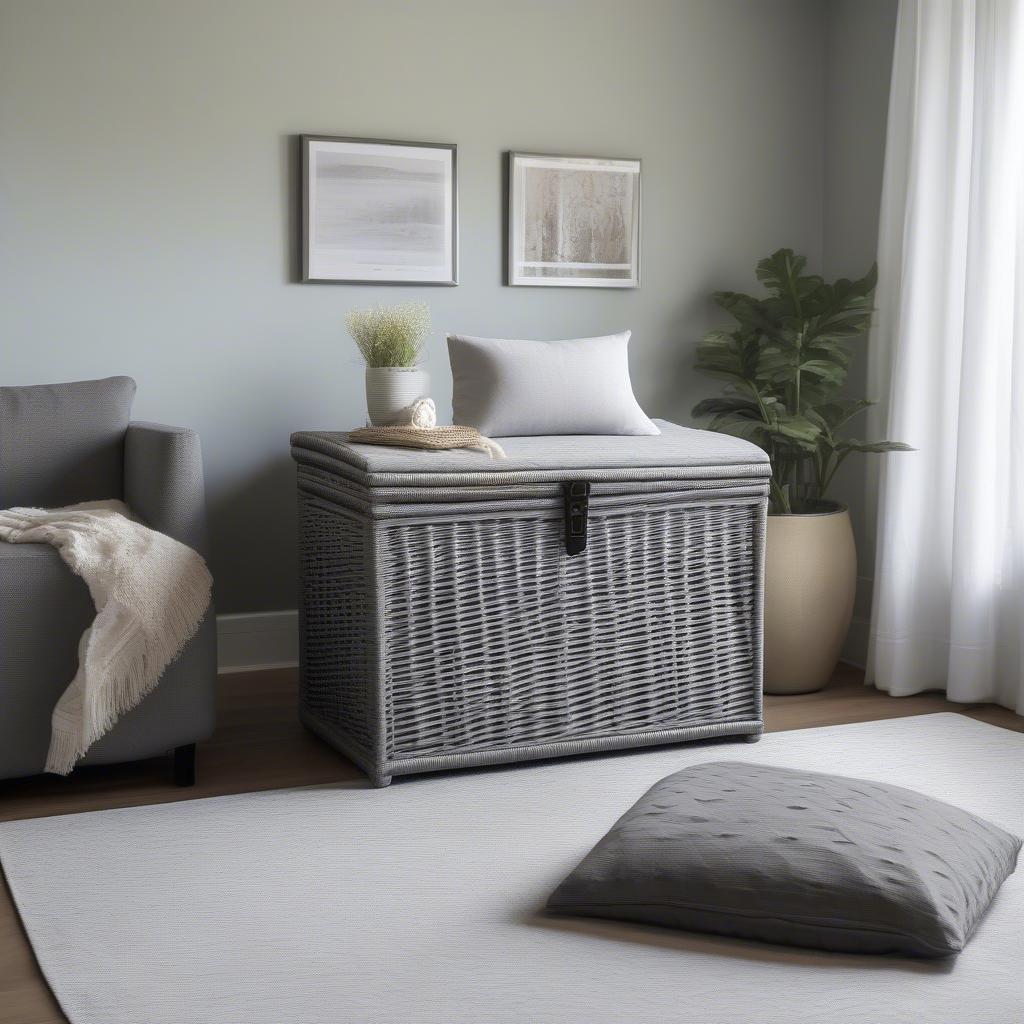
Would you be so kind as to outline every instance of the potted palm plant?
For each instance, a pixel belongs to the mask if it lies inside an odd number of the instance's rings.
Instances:
[[[765,561],[764,689],[770,693],[803,693],[822,688],[834,670],[851,619],[856,581],[856,554],[848,509],[826,497],[831,483],[849,454],[910,450],[905,443],[890,441],[862,441],[843,436],[844,426],[873,403],[843,395],[851,354],[851,341],[864,335],[870,325],[876,268],[858,280],[841,279],[829,285],[818,275],[805,274],[806,259],[782,248],[757,264],[757,277],[768,293],[760,297],[734,292],[716,292],[713,299],[735,319],[736,326],[710,331],[698,345],[696,368],[726,380],[724,395],[699,402],[692,412],[699,417],[711,416],[708,428],[746,438],[769,453],[772,469]]]
[[[346,317],[347,328],[366,363],[365,385],[368,414],[371,425],[382,426],[405,421],[405,412],[416,400],[427,396],[429,389],[429,377],[419,363],[424,341],[431,327],[430,308],[424,303],[406,303],[392,308],[381,307],[350,311]]]

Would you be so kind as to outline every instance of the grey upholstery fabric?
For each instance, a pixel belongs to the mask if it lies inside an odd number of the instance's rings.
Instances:
[[[84,582],[69,571],[54,548],[40,544],[11,544],[0,541],[0,748],[0,777],[35,774],[42,771],[50,736],[50,717],[55,703],[76,672],[79,637],[95,617],[95,609]]]
[[[453,381],[453,422],[475,428],[488,437],[543,435],[657,435],[658,427],[644,414],[633,393],[629,372],[627,348],[631,332],[599,337],[554,341],[528,341],[480,338],[449,334],[447,338]]]
[[[173,537],[205,555],[207,548],[202,459],[199,437],[196,431],[153,423],[133,422],[128,427],[125,439],[125,502],[152,528]]]
[[[1014,869],[1022,841],[998,827],[959,808],[903,788],[839,776],[736,762],[712,762],[681,771],[658,782],[625,814],[552,895],[547,906],[555,912],[629,920],[828,950],[940,957],[963,949],[1002,882]]]
[[[216,618],[211,605],[196,635],[166,671],[156,688],[139,706],[122,716],[112,730],[95,744],[83,759],[82,764],[116,763],[163,755],[176,747],[206,739],[212,734],[215,724],[216,645]]]
[[[17,468],[16,486],[3,488],[5,507],[15,504],[55,505],[99,498],[122,497],[148,525],[206,553],[206,521],[200,446],[195,431],[146,423],[128,423],[128,408],[135,384],[127,377],[46,388],[0,388],[3,432],[0,436],[0,466]],[[50,737],[50,719],[54,704],[76,672],[78,642],[96,613],[86,587],[48,545],[0,543],[0,779],[42,772]],[[216,670],[215,614],[211,606],[197,634],[167,670],[154,692],[92,747],[82,763],[108,763],[154,756],[210,736],[213,729]],[[72,398],[83,403],[112,401],[108,411],[75,408]],[[65,437],[69,424],[79,424],[87,437],[80,442]],[[38,439],[9,435],[15,424],[18,430],[39,429]],[[97,425],[120,423],[118,436]],[[75,452],[84,453],[85,469],[72,462]],[[111,452],[117,455],[117,467],[108,464]],[[49,423],[47,408],[57,420]],[[52,461],[47,436],[54,447]]]
[[[121,376],[98,380],[20,387],[0,387],[0,507],[27,506],[52,508],[83,501],[123,497],[123,469],[124,439],[136,386],[132,378]]]

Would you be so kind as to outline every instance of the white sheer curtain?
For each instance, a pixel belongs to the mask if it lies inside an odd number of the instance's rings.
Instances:
[[[995,701],[1024,714],[1024,158],[1024,0],[901,0],[897,26],[880,228],[878,310],[872,340],[871,387],[889,416],[881,424],[887,436],[913,444],[917,452],[886,456],[879,486],[877,549],[868,679],[896,696],[940,688],[954,701]]]

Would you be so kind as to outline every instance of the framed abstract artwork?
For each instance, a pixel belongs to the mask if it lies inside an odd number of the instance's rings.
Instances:
[[[508,277],[509,285],[636,288],[640,279],[640,224],[641,168],[639,160],[552,156],[514,152],[509,154]]]
[[[302,165],[302,281],[325,282],[456,285],[458,278],[457,146],[450,144],[433,144],[305,135],[301,137]]]

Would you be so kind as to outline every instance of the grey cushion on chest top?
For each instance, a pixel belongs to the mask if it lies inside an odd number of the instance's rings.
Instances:
[[[124,375],[97,380],[22,387],[0,387],[0,509],[15,506],[58,507],[83,501],[124,497],[124,441],[136,387],[134,380]]]
[[[626,813],[551,896],[547,908],[559,913],[621,919],[827,950],[939,957],[955,953],[964,947],[1004,879],[1013,871],[1022,842],[1002,829],[963,810],[903,788],[851,778],[736,762],[713,762],[686,769],[658,782]]]

